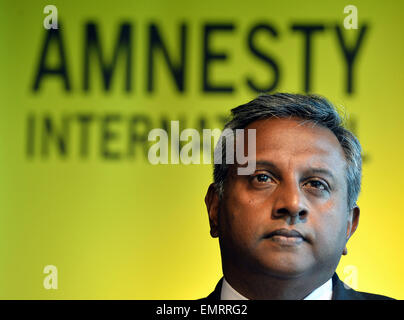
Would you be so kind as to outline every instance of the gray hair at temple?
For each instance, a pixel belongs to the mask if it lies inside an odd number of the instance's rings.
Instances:
[[[349,130],[345,128],[345,119],[342,119],[334,106],[324,97],[317,95],[307,95],[284,93],[278,93],[274,94],[263,94],[248,103],[239,106],[231,110],[231,120],[225,125],[224,129],[231,129],[234,133],[236,129],[244,129],[251,123],[258,120],[272,118],[287,118],[294,117],[302,119],[304,122],[309,121],[327,128],[333,132],[337,138],[344,152],[347,164],[346,169],[346,177],[348,194],[347,196],[349,209],[354,208],[361,188],[361,171],[362,165],[361,146],[357,138]],[[226,144],[223,139],[220,139],[215,149],[215,154],[221,151],[222,162],[214,164],[214,184],[221,200],[224,192],[224,185],[229,167],[225,160],[226,158]]]

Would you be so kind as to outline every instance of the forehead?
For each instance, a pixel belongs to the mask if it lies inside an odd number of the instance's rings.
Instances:
[[[304,168],[307,167],[316,167],[328,169],[334,172],[339,171],[344,172],[346,162],[344,152],[338,140],[332,131],[320,125],[317,125],[313,122],[295,118],[282,119],[276,118],[257,120],[244,129],[256,129],[256,161],[269,161],[283,167],[290,169],[291,166]]]

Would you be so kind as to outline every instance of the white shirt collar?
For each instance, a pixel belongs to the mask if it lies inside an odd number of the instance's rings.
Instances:
[[[302,300],[332,300],[332,278],[331,278],[321,286],[316,289]],[[235,290],[226,280],[223,276],[223,280],[221,292],[221,300],[248,300],[248,299]]]

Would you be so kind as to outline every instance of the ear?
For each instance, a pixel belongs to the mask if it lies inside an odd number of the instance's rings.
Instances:
[[[350,212],[348,218],[347,230],[346,237],[346,244],[350,238],[354,233],[356,230],[358,226],[360,213],[360,209],[359,207],[355,205],[355,206]],[[343,255],[347,255],[347,250],[346,245],[345,248],[343,250]]]
[[[209,219],[210,229],[210,233],[213,238],[215,238],[219,236],[218,220],[219,208],[219,196],[213,183],[209,186],[207,193],[205,197],[205,203],[207,208]]]

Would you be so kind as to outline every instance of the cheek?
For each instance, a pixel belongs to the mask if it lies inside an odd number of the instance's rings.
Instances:
[[[221,219],[221,226],[222,234],[233,239],[234,241],[244,245],[242,246],[250,246],[252,242],[256,240],[263,231],[261,230],[263,227],[265,219],[268,220],[268,217],[262,207],[262,203],[257,201],[250,196],[245,196],[241,193],[237,194],[233,193],[226,196],[222,208],[223,215]],[[267,213],[269,216],[269,209]]]
[[[342,245],[343,246],[345,240],[347,224],[347,215],[344,210],[346,209],[345,206],[337,205],[334,203],[326,203],[321,209],[316,212],[316,218],[314,224],[315,233],[315,237],[314,241],[317,248],[321,251],[325,251],[331,254],[335,251],[336,252],[340,251]]]

